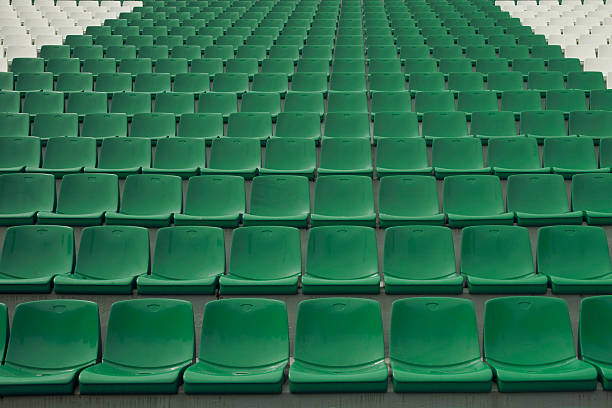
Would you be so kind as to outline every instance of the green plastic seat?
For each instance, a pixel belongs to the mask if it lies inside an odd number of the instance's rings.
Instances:
[[[567,89],[572,89],[581,90],[588,93],[593,90],[602,90],[606,89],[605,81],[602,72],[569,72],[567,75]]]
[[[82,71],[92,73],[94,77],[102,73],[112,73],[116,72],[117,68],[117,61],[113,58],[88,58],[83,61],[82,67]]]
[[[500,180],[497,176],[487,175],[457,175],[444,178],[443,195],[443,209],[448,218],[449,226],[457,228],[473,225],[512,225],[514,218],[514,213],[505,211]]]
[[[554,173],[563,175],[565,179],[570,179],[574,174],[600,172],[610,173],[610,167],[598,168],[598,164],[593,141],[592,139],[579,137],[568,137],[566,138],[553,138],[544,140],[543,155],[543,163],[544,167],[550,167]]]
[[[378,178],[390,175],[410,174],[413,175],[430,175],[432,170],[428,163],[426,145],[423,139],[418,137],[418,127],[416,127],[416,132],[411,138],[409,134],[402,137],[381,137],[378,141],[376,152],[376,170]],[[384,115],[381,119],[385,119]]]
[[[572,179],[571,193],[572,207],[573,211],[582,211],[586,222],[591,225],[607,225],[612,223],[612,209],[610,206],[611,201],[609,195],[610,191],[609,187],[612,182],[612,174],[577,174]]]
[[[217,174],[191,177],[185,200],[184,214],[175,214],[174,219],[175,225],[187,226],[192,225],[207,225],[225,227],[237,227],[241,216],[245,211],[245,187],[243,177]],[[259,145],[255,141],[255,145],[260,149]],[[238,144],[244,143],[240,140]]]
[[[432,140],[439,138],[462,137],[469,137],[465,113],[461,112],[426,112],[423,114],[422,125],[422,135],[430,144]]]
[[[296,92],[292,91],[287,94],[285,98],[284,108],[283,112],[308,112],[317,113],[322,117],[325,111],[325,107],[323,94],[310,92]]]
[[[571,211],[566,192],[563,176],[556,174],[523,174],[508,176],[507,193],[507,207],[509,212],[514,212],[518,225],[533,226],[563,224],[563,225],[582,224],[582,211]]]
[[[495,72],[508,72],[509,60],[502,58],[480,58],[476,60],[476,72],[480,72],[486,75]]]
[[[273,175],[295,175],[304,176],[313,179],[316,166],[316,158],[315,143],[311,140],[299,138],[270,138],[266,144],[266,153],[264,165],[259,171],[260,174]]]
[[[106,212],[106,224],[122,225],[168,226],[174,213],[180,213],[182,206],[182,189],[180,177],[169,175],[147,174],[135,174],[127,176],[121,201],[120,212]]]
[[[168,227],[158,230],[152,268],[150,275],[142,275],[137,278],[138,294],[151,295],[186,294],[213,295],[218,282],[219,276],[223,274],[225,267],[225,252],[223,232],[220,228],[200,226],[186,226],[182,227]]]
[[[41,158],[41,142],[38,138],[25,137],[0,137],[0,174],[23,172],[26,167],[39,167]]]
[[[171,75],[168,73],[157,72],[155,73],[145,73],[137,74],[134,81],[134,92],[156,93],[167,92],[171,92]]]
[[[142,168],[142,172],[148,174],[167,174],[179,176],[183,178],[187,178],[199,174],[201,168],[204,168],[206,163],[206,146],[204,140],[196,138],[168,138],[166,139],[160,139],[157,143],[152,167],[147,166]]]
[[[609,328],[605,323],[610,316],[610,296],[597,296],[583,299],[581,302],[580,311],[579,340],[580,354],[583,360],[596,368],[604,390],[610,390],[610,355],[608,350],[609,336]]]
[[[488,74],[487,79],[487,89],[489,90],[496,91],[499,95],[503,92],[510,91],[521,91],[525,89],[525,87],[522,74],[519,72],[510,71],[512,72],[492,72]]]
[[[366,113],[340,112],[332,112],[326,114],[324,133],[325,138],[339,137],[348,138],[361,138],[370,139],[370,124],[369,115]]]
[[[575,110],[569,113],[569,134],[591,139],[596,143],[602,143],[606,139],[612,137],[612,132],[610,131],[612,123],[612,112],[592,110],[588,111],[583,111]],[[577,92],[582,93],[581,91],[567,91],[570,92]],[[591,101],[593,101],[593,96],[591,96]]]
[[[80,370],[95,363],[98,357],[100,336],[98,309],[96,303],[80,300],[56,299],[21,303],[17,306],[14,313],[6,357],[0,369],[0,393],[5,396],[18,395],[44,395],[73,394],[77,377]]]
[[[188,93],[194,95],[209,91],[210,89],[210,76],[206,73],[180,73],[175,76],[173,84],[173,92],[177,92]]]
[[[280,94],[268,92],[249,92],[242,96],[241,113],[239,114],[234,114],[230,116],[230,121],[228,127],[228,137],[229,135],[229,126],[233,124],[232,121],[234,120],[236,115],[244,116],[244,113],[266,113],[270,115],[267,119],[274,120],[281,111],[281,101]],[[271,136],[271,128],[270,132],[269,136]],[[231,130],[234,130],[233,125]]]
[[[87,114],[98,113],[107,113],[108,103],[107,95],[105,93],[97,92],[76,92],[69,95],[66,107],[66,113],[75,113],[82,117]]]
[[[407,59],[403,62],[404,66],[404,70],[408,78],[414,73],[437,73],[437,61],[432,58],[426,57],[424,58],[413,58]]]
[[[587,111],[587,106],[585,94],[579,90],[551,90],[546,93],[546,110],[552,110],[563,111],[567,118],[572,111]],[[579,134],[575,132],[574,133],[570,131],[570,134]]]
[[[455,266],[455,256],[451,232],[447,227],[420,225],[418,226],[395,226],[385,231],[383,270],[385,278],[385,294],[406,294],[439,293],[457,294],[463,291],[463,278],[457,274]],[[425,181],[434,180],[428,177],[406,177],[399,176],[385,178],[381,183],[393,179],[400,180],[400,178],[407,180],[412,179],[418,183]]]
[[[485,45],[479,46],[468,45],[465,50],[465,54],[466,58],[470,59],[475,66],[477,60],[481,59],[482,60],[488,60],[492,59],[496,57],[496,52],[495,47],[489,45]],[[507,72],[507,69],[503,70]]]
[[[135,174],[140,172],[141,168],[146,167],[150,167],[151,161],[151,144],[150,140],[142,138],[114,137],[109,137],[103,139],[98,162],[96,167],[84,167],[85,173],[111,173],[121,177],[125,177],[130,174]],[[123,116],[124,126],[128,126],[127,125]]]
[[[64,113],[64,96],[62,92],[44,91],[39,92],[28,92],[26,95],[23,103],[22,112],[32,115],[36,115],[42,113]]]
[[[295,228],[284,226],[251,226],[235,229],[232,238],[232,248],[228,273],[219,279],[220,293],[244,295],[251,294],[297,294],[298,280],[301,270],[301,252],[299,231]]]
[[[355,77],[360,81],[361,81],[366,72],[365,65],[365,61],[362,59],[338,59],[333,62],[332,66],[334,74],[338,73],[351,74],[362,74]],[[338,76],[335,81],[339,84]]]
[[[213,80],[212,90],[215,92],[221,92],[232,93],[239,97],[249,90],[249,74],[245,73],[236,73],[226,72],[216,74]]]
[[[414,93],[421,91],[441,91],[445,90],[445,81],[444,74],[439,72],[414,72],[410,74],[408,86],[410,91]]]
[[[234,138],[252,139],[256,140],[263,141],[272,136],[272,125],[271,114],[268,112],[241,112],[239,113],[232,113],[229,117],[227,131],[227,137]],[[278,95],[271,94],[274,96],[278,97]],[[280,103],[280,98],[278,102]]]
[[[521,113],[527,111],[542,111],[542,102],[540,94],[538,91],[528,90],[523,90],[521,91],[503,91],[501,98],[501,111],[510,111],[515,113],[515,117],[518,118],[522,116]]]
[[[54,280],[55,293],[114,294],[131,294],[137,276],[147,273],[149,268],[149,241],[147,229],[133,226],[96,226],[83,229],[74,273],[56,276]]]
[[[375,226],[376,215],[374,211],[374,199],[371,178],[366,176],[350,175],[319,176],[316,181],[314,207],[311,217],[312,226],[346,224]]]
[[[105,211],[116,211],[119,203],[119,188],[117,176],[112,174],[68,174],[63,177],[55,212],[42,211],[37,214],[38,224],[76,225],[76,226],[99,225],[103,223]]]
[[[133,76],[144,73],[151,73],[153,64],[152,60],[149,58],[127,58],[119,60],[119,72],[124,73],[129,73]]]
[[[612,111],[612,90],[594,90],[590,92],[589,103],[590,110],[597,110]]]
[[[125,114],[130,117],[139,114],[151,113],[151,96],[149,93],[133,92],[119,92],[113,94],[111,102],[110,113],[120,113]]]
[[[529,47],[525,45],[503,45],[499,47],[499,57],[511,60],[517,59],[528,58],[530,57]]]
[[[466,58],[460,57],[462,58],[446,58],[440,59],[439,63],[439,67],[440,71],[446,74],[455,73],[472,73],[472,64],[470,60]]]
[[[464,228],[462,234],[461,257],[461,274],[466,276],[470,293],[477,294],[501,294],[510,293],[541,294],[546,293],[548,280],[546,276],[536,275],[533,260],[529,234],[527,228],[515,226],[475,226]]]
[[[517,135],[516,122],[512,112],[483,111],[472,112],[471,119],[471,134],[485,142],[498,137],[509,137]]]
[[[119,60],[136,58],[136,52],[137,54],[136,46],[132,45],[121,45],[117,46],[109,46],[106,50],[106,55],[105,53],[106,58],[113,58],[119,61]]]
[[[542,111],[523,111],[520,116],[520,133],[537,138],[538,143],[543,143],[545,139],[563,137],[567,137],[567,129],[563,112],[550,110]],[[503,98],[502,100],[502,111],[503,109]]]
[[[150,139],[154,144],[159,139],[175,136],[176,128],[176,119],[174,113],[135,113],[132,119],[129,135],[131,137],[145,138]]]
[[[209,393],[219,394],[224,393],[281,393],[283,372],[288,363],[289,353],[288,323],[286,305],[281,301],[265,299],[249,299],[247,304],[244,299],[224,299],[206,303],[203,320],[199,361],[186,370],[183,376],[186,394]],[[258,353],[251,353],[256,348]]]
[[[300,48],[296,45],[273,45],[269,51],[269,58],[274,58],[291,59],[294,63],[294,64],[298,61],[300,53]]]
[[[486,361],[493,368],[499,392],[560,391],[594,391],[597,384],[597,373],[594,367],[576,358],[574,343],[567,305],[563,299],[538,297],[506,297],[489,300],[485,305],[484,330],[484,350]]]
[[[265,58],[266,60],[267,47],[260,45],[245,45],[238,48],[236,55],[237,58],[243,58],[256,59],[260,65]]]
[[[298,307],[294,352],[295,360],[289,369],[289,379],[290,389],[292,393],[315,392],[386,392],[388,384],[388,368],[384,360],[384,344],[380,306],[376,300],[353,298],[322,298],[302,301]]]
[[[334,51],[334,59],[365,59],[365,55],[364,48],[360,45],[337,45]]]
[[[193,60],[191,63],[191,73],[204,73],[208,74],[212,77],[217,74],[223,72],[223,60],[220,58],[210,58],[206,57],[198,60]]]
[[[322,141],[318,171],[318,175],[343,174],[347,174],[366,175],[371,176],[373,171],[370,139],[358,138],[336,137],[338,138],[327,138]]]
[[[562,72],[565,77],[571,72],[582,72],[582,66],[581,61],[577,58],[566,58],[561,57],[557,58],[550,58],[548,61],[548,71],[557,71]]]
[[[105,92],[110,94],[114,93],[125,92],[132,92],[132,75],[129,73],[124,73],[118,72],[116,73],[103,73],[98,75],[95,82],[95,92]]]
[[[387,112],[379,112],[378,119],[374,118],[373,135],[375,142],[380,139],[389,137],[396,138],[406,138],[419,137],[419,132],[417,115],[411,112],[403,112],[389,111]]]
[[[380,287],[380,276],[378,272],[378,259],[376,251],[376,238],[374,229],[362,226],[336,226],[312,227],[309,232],[305,273],[302,278],[302,293],[307,294],[370,293],[370,294],[379,293]]]
[[[183,370],[192,363],[195,346],[192,304],[187,301],[168,299],[134,299],[114,303],[110,312],[106,340],[102,362],[84,370],[79,376],[79,389],[82,394],[168,394],[177,392]]]
[[[462,47],[454,45],[438,46],[432,46],[432,57],[437,59],[450,58],[463,58],[463,51]],[[428,46],[429,44],[429,40],[428,38]]]
[[[562,73],[557,71],[540,72],[534,71],[536,72],[529,72],[528,76],[527,85],[528,89],[533,90],[539,91],[541,96],[546,96],[546,91],[557,90],[565,90],[565,85],[563,75]]]
[[[366,81],[366,76],[361,73],[351,73],[335,72],[330,76],[329,89],[330,91],[347,92],[364,92],[367,90]]]
[[[516,174],[550,173],[551,169],[548,167],[543,168],[541,163],[539,150],[537,145],[537,141],[533,138],[517,137],[499,137],[501,138],[489,139],[487,165],[492,168],[494,174],[501,178],[506,178],[511,175]]]
[[[215,113],[222,114],[224,121],[228,120],[230,114],[238,112],[238,102],[237,97],[234,93],[212,92],[206,92],[198,96],[198,100],[197,113]]]
[[[341,91],[330,91],[327,100],[327,113],[355,113],[368,114],[367,92]]]
[[[458,93],[457,104],[457,110],[460,111],[465,112],[466,116],[471,120],[472,113],[477,112],[498,112],[498,99],[495,91],[488,91],[481,90],[483,91],[463,91]]]
[[[193,94],[176,92],[163,92],[155,95],[155,112],[162,113],[171,113],[177,116],[187,113],[194,113],[194,98]]]
[[[408,59],[413,59],[430,58],[430,49],[428,46],[420,44],[410,45],[403,45],[402,46],[400,42],[400,58],[403,64],[407,63]]]
[[[56,91],[60,92],[59,91],[67,93],[78,92],[87,92],[93,90],[93,75],[90,73],[86,73],[78,72],[76,73],[59,73],[56,84]]]
[[[204,58],[209,59],[221,59],[225,64],[229,59],[233,59],[235,51],[233,45],[224,45],[218,44],[220,45],[215,45],[204,48],[203,54]]]
[[[286,75],[290,78],[294,75],[294,64],[292,59],[282,58],[277,58],[271,59],[269,58],[262,61],[261,70],[262,73],[273,74],[277,73]]]
[[[484,160],[481,140],[474,138],[470,138],[463,137],[459,138],[441,138],[433,140],[432,145],[432,165],[436,178],[441,179],[447,176],[466,174],[491,174],[491,167],[484,167]]]
[[[555,59],[563,59],[563,53],[562,49],[560,45],[533,45],[531,52],[531,58],[541,58],[546,60]]]
[[[28,226],[11,227],[7,229],[2,255],[0,259],[0,292],[7,293],[47,293],[51,291],[53,278],[57,275],[70,273],[73,267],[74,243],[72,228],[61,226]]]
[[[0,91],[12,91],[14,88],[14,76],[12,72],[3,72],[1,73],[0,74]]]
[[[321,140],[321,121],[319,113],[309,112],[283,112],[278,115],[275,130],[275,137],[288,138],[307,139],[317,141]]]
[[[327,78],[330,74],[330,65],[328,60],[322,59],[302,59],[304,58],[298,60],[297,67],[297,73],[306,74],[312,73],[319,74],[325,74],[325,84],[322,84],[321,75],[314,75],[316,86],[319,88],[325,86],[323,91],[327,91]],[[309,75],[298,75],[298,86],[308,90],[308,83],[306,79]],[[290,60],[293,64],[293,60],[286,58],[282,60]],[[262,66],[262,71],[265,64],[265,60]]]
[[[541,228],[538,232],[538,247],[537,251],[538,273],[548,276],[554,294],[587,294],[608,293],[612,292],[612,269],[605,230],[600,227],[578,225],[580,226],[554,226]],[[586,269],[584,265],[590,265]]]
[[[64,114],[62,113],[40,113],[35,116],[32,128],[32,136],[35,136],[45,141],[51,138],[67,136],[65,137],[77,137],[79,124],[78,115],[73,113]]]
[[[0,218],[0,225],[10,225],[33,224],[39,211],[53,211],[55,207],[55,187],[54,176],[47,174],[10,174],[0,175]]]
[[[246,73],[251,80],[254,74],[258,73],[259,69],[258,61],[254,58],[236,58],[227,61],[226,66],[226,73]]]
[[[390,341],[390,362],[393,373],[394,392],[490,392],[492,385],[492,371],[481,359],[478,331],[475,312],[472,301],[465,299],[424,297],[393,301],[391,316]],[[442,354],[437,350],[449,350]]]
[[[328,89],[327,78],[327,74],[323,72],[303,72],[298,70],[292,77],[291,86],[291,91],[305,92],[309,92],[326,93]]]
[[[56,78],[59,74],[66,73],[76,73],[80,72],[81,67],[79,59],[75,58],[58,58],[56,59],[51,59],[47,61],[46,68],[46,72],[52,72]]]
[[[26,92],[31,91],[53,91],[53,74],[49,72],[39,72],[37,73],[24,73],[16,75],[15,88],[16,91]]]
[[[387,73],[402,73],[401,62],[402,61],[395,57],[394,58],[374,59],[370,59],[368,62],[369,72],[370,74]]]
[[[19,92],[11,91],[0,91],[0,111],[3,113],[19,113],[21,105],[21,98]]]
[[[212,113],[185,113],[180,116],[177,133],[177,137],[203,139],[207,144],[211,143],[213,139],[223,136],[223,118],[222,114]]]
[[[484,74],[477,72],[452,72],[448,74],[448,89],[456,92],[467,91],[484,91]]]
[[[43,45],[40,50],[40,58],[47,60],[57,58],[70,58],[71,49],[69,45]]]
[[[44,157],[42,167],[26,167],[26,172],[39,173],[48,173],[53,174],[56,178],[60,178],[66,174],[82,172],[84,167],[95,167],[97,155],[95,139],[79,137],[53,137],[48,140]]]
[[[98,60],[103,58],[104,49],[102,46],[89,44],[90,45],[79,45],[73,46],[72,57],[75,58],[79,58],[83,62],[86,60]]]
[[[376,73],[370,74],[369,79],[369,88],[370,92],[384,92],[405,91],[406,85],[405,76],[401,73]]]
[[[255,92],[261,92],[274,93],[279,94],[283,99],[288,90],[288,76],[284,73],[256,73],[253,78],[252,91]]]
[[[261,154],[260,143],[258,139],[242,138],[220,138],[213,140],[211,150],[209,163],[207,168],[201,170],[202,174],[224,174],[239,175],[246,178],[251,178],[256,174],[259,167],[261,167]]]

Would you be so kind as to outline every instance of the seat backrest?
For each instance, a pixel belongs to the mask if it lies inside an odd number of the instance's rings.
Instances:
[[[279,300],[242,298],[244,299],[226,299],[209,302],[205,305],[200,347],[199,360],[227,367],[259,367],[282,363],[286,363],[289,357],[289,344],[287,312],[285,304]]]
[[[261,166],[261,149],[259,141],[252,139],[230,138],[219,138],[213,140],[210,154],[209,167],[217,169],[229,169],[253,167],[258,168]]]
[[[0,214],[15,213],[22,213],[34,211],[53,211],[55,207],[55,179],[53,175],[49,174],[30,174],[18,173],[16,174],[10,174],[0,175]]]
[[[324,367],[349,367],[382,362],[384,358],[384,344],[380,306],[376,300],[357,298],[321,298],[301,301],[298,307],[295,338],[294,355],[296,360]]]
[[[419,366],[435,367],[465,363],[481,359],[475,311],[472,301],[467,299],[436,297],[420,297],[418,298],[404,299],[393,302],[391,317],[389,354],[391,359]]]
[[[507,186],[507,203],[508,211],[517,211],[531,213],[562,213],[569,212],[569,204],[564,182],[563,176],[555,174],[520,174],[509,176]]]
[[[41,369],[70,370],[83,367],[95,363],[99,353],[100,326],[97,303],[82,300],[56,299],[22,303],[17,306],[14,313],[6,358],[6,364],[13,364],[20,367],[27,367],[33,369]]]
[[[48,168],[52,169],[63,168],[76,167],[80,166],[95,167],[97,157],[96,140],[92,138],[76,137],[51,137],[47,143],[45,154],[43,161],[43,168]]]
[[[268,215],[273,216],[286,213],[288,207],[306,214],[310,211],[310,196],[309,192],[308,179],[302,176],[286,175],[267,175],[255,177],[252,182],[249,212],[259,215]]]
[[[77,173],[63,176],[57,204],[56,213],[73,214],[94,213],[100,211],[117,211],[119,200],[119,185],[117,176],[113,174],[85,174]]]
[[[177,176],[150,174],[136,174],[127,176],[124,188],[123,195],[121,199],[121,212],[134,215],[143,214],[149,214],[152,212],[180,213],[182,208],[182,189],[181,178]]]
[[[530,367],[561,362],[576,356],[572,331],[567,305],[565,301],[560,298],[520,296],[518,297],[506,297],[489,300],[485,303],[484,326],[484,353],[486,359],[497,362]]]
[[[346,215],[347,208],[374,210],[374,196],[371,178],[365,176],[343,175],[319,176],[316,181],[315,187],[314,212],[323,212],[327,215],[337,215],[342,216]]]
[[[146,369],[175,367],[182,364],[189,363],[193,360],[195,344],[193,312],[192,304],[187,301],[168,299],[136,299],[116,302],[112,305],[109,318],[104,352],[103,361],[130,367]]]
[[[489,175],[460,175],[458,176],[449,176],[444,179],[443,194],[443,202],[444,212],[449,213],[482,215],[499,214],[505,212],[500,181],[497,176]]]
[[[577,174],[573,176],[571,190],[572,207],[574,211],[590,211],[608,213],[612,207],[612,174],[606,173],[595,173],[593,174]]]
[[[39,139],[31,137],[0,137],[0,168],[21,167],[19,166],[34,167],[40,167],[41,151],[41,143]]]
[[[612,296],[594,296],[583,299],[581,303],[580,313],[579,340],[580,353],[583,359],[599,363],[609,364],[612,360],[612,349],[610,346],[610,339],[612,338],[611,327],[608,323],[612,317]]]
[[[481,142],[478,138],[446,138],[434,140],[432,144],[432,166],[446,168],[458,168],[475,169],[484,167],[484,159]]]
[[[592,139],[580,137],[564,137],[560,138],[553,138],[544,140],[543,155],[543,167],[560,167],[564,168],[592,170],[598,167],[594,144]]]
[[[245,183],[243,177],[228,175],[210,175],[208,176],[195,176],[190,178],[185,200],[185,206],[184,213],[191,215],[224,213],[229,210],[228,203],[236,203],[237,207],[235,212],[245,212]]]
[[[170,169],[175,169],[195,167],[199,167],[204,168],[206,163],[206,148],[204,139],[186,138],[165,138],[159,140],[156,145],[155,156],[153,164],[155,168]]]

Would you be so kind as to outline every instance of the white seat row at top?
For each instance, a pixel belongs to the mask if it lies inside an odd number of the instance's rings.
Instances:
[[[74,0],[70,1],[58,1],[56,5],[53,0],[36,0],[34,4],[29,0],[14,0],[11,4],[6,0],[0,0],[0,71],[6,71],[13,58],[26,57],[37,57],[38,53],[43,45],[61,45],[67,35],[82,35],[88,26],[98,26],[103,24],[105,20],[117,18],[121,12],[130,12],[134,7],[142,5],[142,1],[124,1],[122,5],[121,1],[82,1],[77,4]]]

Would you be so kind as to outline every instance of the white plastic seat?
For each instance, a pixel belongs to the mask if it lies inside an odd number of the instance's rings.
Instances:
[[[3,39],[3,44],[8,47],[9,46],[23,46],[32,45],[32,37],[28,34],[12,34],[6,35]]]
[[[596,58],[596,51],[594,46],[590,45],[569,45],[565,47],[565,58],[577,58],[583,61],[588,58]]]
[[[582,35],[589,34],[590,30],[590,27],[576,26],[565,26],[562,31],[564,35],[573,35],[577,37],[578,37]]]
[[[599,45],[603,45],[607,44],[607,36],[603,35],[589,34],[590,35],[584,34],[578,38],[578,44],[581,45],[592,45],[598,47]]]
[[[549,22],[549,25],[554,26],[572,26],[574,23],[574,18],[568,17],[559,17],[557,18],[551,18]]]
[[[8,61],[6,58],[0,57],[0,72],[7,72],[8,70]]]
[[[607,44],[609,45],[601,45],[598,49],[598,58],[612,58],[612,44]]]
[[[14,18],[0,18],[0,26],[1,28],[12,27],[21,27],[21,20]]]
[[[558,35],[554,34],[556,35],[550,35],[548,38],[548,43],[551,44],[555,45],[559,45],[564,49],[568,46],[573,46],[577,44],[577,39],[575,36],[565,35]]]
[[[38,50],[40,50],[43,45],[62,45],[63,41],[63,40],[62,36],[58,35],[42,35],[35,38],[35,45]]]
[[[612,26],[597,26],[595,27],[591,27],[591,34],[596,35],[604,35],[605,37],[609,39],[612,35]]]
[[[57,34],[63,37],[64,38],[69,35],[82,35],[84,31],[83,27],[79,26],[73,26],[71,27],[58,27],[57,30]]]
[[[35,38],[42,35],[55,35],[56,33],[55,29],[56,28],[52,27],[47,26],[49,27],[33,27],[29,29],[29,34],[33,37],[31,38]]]
[[[584,71],[591,71],[602,72],[606,76],[609,71],[612,71],[612,58],[597,58],[595,59],[589,58],[584,60]]]
[[[15,58],[37,58],[37,50],[34,45],[18,46],[5,46],[6,54],[6,60],[11,61]]]
[[[27,35],[27,28],[23,26],[4,26],[0,28],[0,38],[5,38],[6,36],[13,35]]]

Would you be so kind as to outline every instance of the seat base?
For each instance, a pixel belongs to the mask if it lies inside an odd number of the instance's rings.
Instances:
[[[287,364],[286,361],[272,366],[258,367],[257,368],[225,367],[217,366],[206,362],[200,361],[186,370],[183,377],[184,385],[185,394],[279,394],[282,390],[282,382],[284,370]]]
[[[543,294],[547,292],[548,277],[534,274],[530,276],[511,279],[492,279],[470,276],[467,277],[469,293],[473,294]]]
[[[551,168],[549,167],[544,168],[522,169],[517,169],[497,167],[493,167],[493,174],[496,175],[502,179],[507,179],[509,176],[519,174],[547,174],[551,172]]]
[[[395,215],[386,214],[381,212],[379,215],[379,223],[381,228],[405,225],[434,225],[443,226],[445,223],[445,214],[437,214],[425,216],[416,217],[412,217]]]
[[[31,211],[33,212],[15,213],[0,213],[0,226],[6,226],[27,225],[34,224],[37,211]]]
[[[302,294],[378,294],[380,291],[380,277],[378,274],[364,278],[354,279],[333,280],[316,277],[305,273],[302,277]]]
[[[172,214],[162,214],[140,215],[135,215],[113,212],[106,212],[106,225],[126,225],[148,227],[162,227],[170,225]]]
[[[555,276],[549,276],[552,292],[554,294],[612,294],[612,278],[609,274],[600,278],[585,280],[587,279],[572,279]]]
[[[184,179],[188,179],[190,177],[195,176],[199,174],[199,168],[197,167],[193,168],[175,169],[150,168],[149,168],[142,167],[142,174],[154,174],[171,175],[178,176]]]
[[[386,364],[383,360],[364,367],[351,368],[339,367],[328,367],[327,370],[318,366],[312,367],[308,364],[296,360],[289,370],[290,391],[293,393],[321,393],[344,392],[386,392],[388,385],[388,369]]]
[[[310,180],[314,179],[315,168],[301,169],[278,169],[262,168],[258,170],[260,175],[291,175],[302,176],[306,177]]]
[[[271,280],[251,280],[229,275],[222,275],[219,280],[220,293],[227,295],[248,295],[283,294],[297,294],[298,290],[298,275],[281,279]]]
[[[280,216],[261,216],[250,214],[243,214],[243,226],[267,226],[271,225],[286,226],[301,228],[306,228],[308,224],[308,213],[302,214]]]
[[[257,173],[257,168],[247,169],[220,169],[208,168],[204,168],[200,170],[202,175],[228,175],[241,176],[248,180],[253,178]]]
[[[318,167],[317,172],[317,176],[330,175],[359,175],[372,177],[373,173],[373,168],[371,167],[366,168],[344,169],[334,169]]]
[[[142,167],[123,168],[119,169],[119,168],[114,169],[110,168],[101,168],[85,167],[84,170],[85,173],[107,173],[116,175],[120,178],[126,178],[128,175],[140,173]]]
[[[488,225],[513,225],[514,221],[514,213],[507,213],[483,216],[473,216],[448,213],[448,223],[450,227],[460,228],[465,226]]]
[[[180,280],[174,279],[169,279],[159,276],[148,275],[138,277],[136,284],[138,293],[148,295],[172,295],[170,294],[186,295],[190,294],[211,295],[215,294],[217,284],[218,280],[218,276],[199,279]]]
[[[393,384],[395,392],[490,392],[492,387],[492,371],[486,364],[479,360],[474,361],[451,366],[436,366],[432,367],[416,366],[391,360],[391,365],[393,373]]]
[[[576,211],[558,214],[535,214],[516,211],[517,224],[520,226],[538,226],[561,225],[574,225],[582,223],[583,216],[582,211]]]
[[[0,293],[50,293],[52,286],[53,276],[46,276],[35,278],[25,279],[13,278],[13,277],[0,274]]]
[[[64,293],[77,294],[131,294],[133,289],[136,277],[130,277],[126,278],[102,280],[81,278],[79,275],[72,274],[67,275],[59,275],[54,278],[54,289],[56,293],[60,294]]]
[[[580,174],[603,173],[609,173],[611,168],[605,168],[583,169],[571,169],[556,167],[552,168],[554,174],[560,174],[566,179],[572,179],[573,175]]]
[[[240,219],[240,213],[235,214],[229,214],[214,216],[215,215],[207,216],[202,216],[182,214],[174,214],[174,226],[203,226],[230,227],[238,227]]]
[[[608,225],[612,224],[612,212],[605,212],[585,211],[585,216],[586,222],[590,225]]]
[[[104,212],[93,213],[89,214],[66,214],[47,212],[39,212],[37,218],[38,224],[74,226],[86,226],[101,225],[104,220]]]
[[[375,213],[369,214],[350,216],[331,216],[319,214],[311,213],[311,227],[321,226],[342,225],[353,225],[375,227],[376,223],[376,217]]]
[[[419,169],[397,169],[380,167],[376,167],[376,174],[379,179],[386,176],[397,175],[416,175],[431,176],[432,172],[432,168],[430,167]]]
[[[40,370],[24,368],[12,365],[9,363],[0,366],[0,395],[6,396],[17,395],[42,395],[73,394],[76,382],[76,378],[79,368],[58,371],[54,370]]]
[[[447,176],[460,175],[474,175],[491,174],[491,167],[476,169],[451,169],[447,168],[435,167],[434,169],[434,173],[437,179],[443,179]]]
[[[390,294],[461,294],[463,290],[464,277],[458,275],[443,277],[436,279],[405,279],[385,274],[385,293]]]

